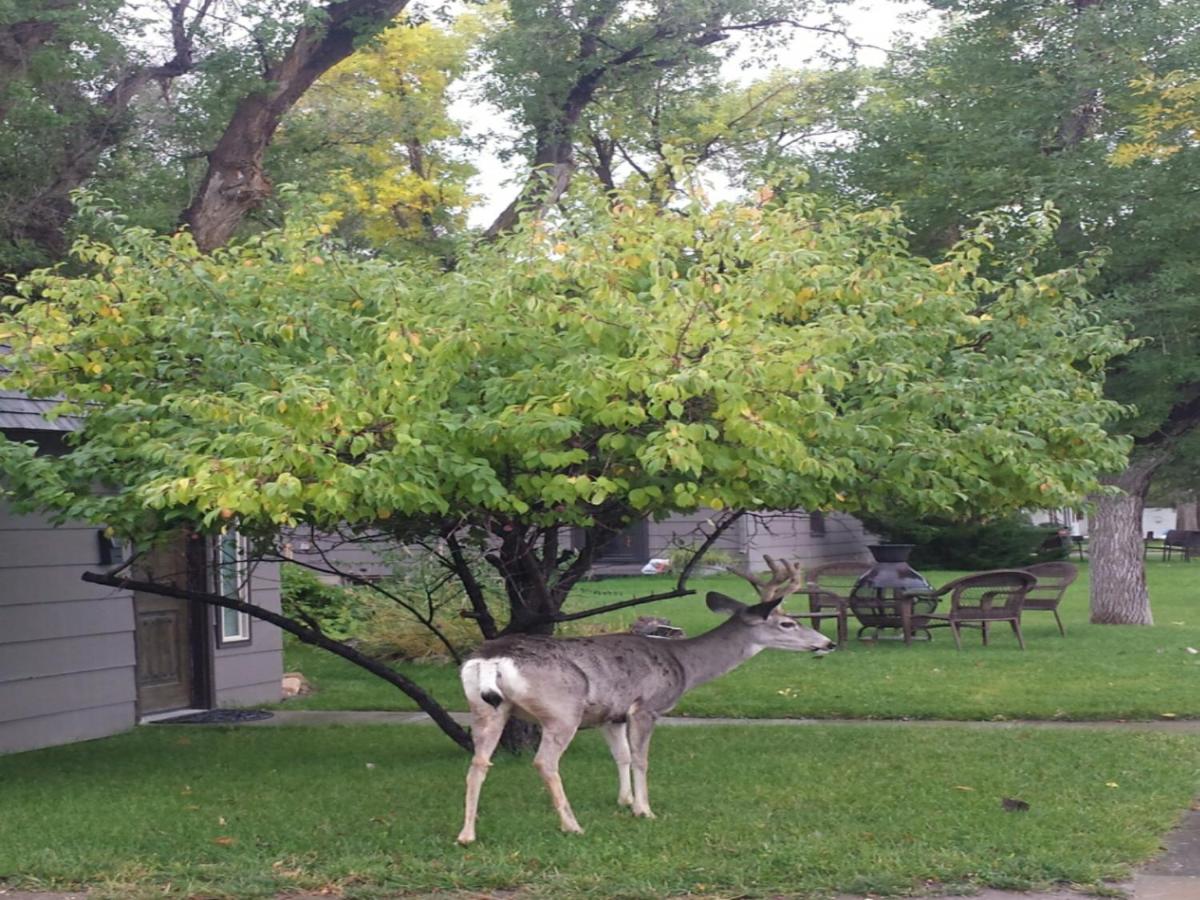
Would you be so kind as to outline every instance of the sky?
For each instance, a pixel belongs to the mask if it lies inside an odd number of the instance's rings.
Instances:
[[[936,26],[936,19],[927,13],[916,21],[908,21],[924,5],[910,0],[855,0],[841,12],[848,24],[848,33],[862,45],[857,54],[858,62],[868,65],[878,65],[885,59],[885,50],[903,33],[928,36]],[[482,199],[469,213],[470,225],[481,227],[487,226],[514,197],[525,171],[520,159],[506,163],[484,149],[472,160],[480,172],[470,183],[470,190]],[[777,66],[798,67],[819,65],[816,55],[821,38],[812,32],[796,31],[795,36],[769,61],[743,47],[736,50],[722,68],[723,77],[744,84],[755,80]],[[451,105],[451,115],[468,125],[469,133],[478,134],[491,130],[503,132],[508,127],[500,111],[482,101],[469,87]],[[717,197],[724,191],[721,185],[711,185]]]

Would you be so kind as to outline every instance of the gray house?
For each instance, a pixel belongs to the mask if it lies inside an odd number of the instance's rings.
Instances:
[[[835,560],[870,558],[866,546],[874,541],[858,520],[847,514],[796,511],[744,515],[713,544],[736,563],[757,571],[766,570],[764,555],[791,560],[805,567]],[[696,547],[703,539],[703,527],[713,512],[701,510],[691,515],[676,514],[660,521],[642,521],[634,524],[621,533],[600,552],[593,570],[598,575],[635,574],[650,558],[670,558],[673,549]]]
[[[17,514],[0,499],[0,752],[12,752],[100,737],[129,729],[147,717],[166,713],[279,700],[282,669],[282,639],[278,629],[232,611],[195,608],[185,601],[119,591],[80,581],[81,574],[113,567],[124,551],[95,526],[83,522],[54,526],[42,517]],[[214,540],[180,538],[152,555],[146,567],[157,578],[186,586],[234,592],[272,610],[279,610],[278,567],[263,565],[247,569],[236,533]],[[54,452],[77,423],[64,419],[49,422],[41,414],[50,404],[0,390],[0,428],[9,438],[34,441],[46,452]]]
[[[764,555],[791,560],[806,568],[834,560],[870,560],[868,545],[877,541],[855,517],[844,513],[785,511],[747,515],[741,518],[716,541],[713,547],[732,563],[758,571],[766,570]],[[704,529],[714,513],[710,510],[700,510],[690,515],[676,514],[659,521],[644,520],[629,526],[600,551],[593,566],[593,576],[637,575],[651,558],[670,558],[674,550],[697,547],[704,539]],[[294,534],[290,539],[285,552],[296,560],[321,567],[333,568],[351,577],[377,578],[389,573],[390,566],[380,557],[395,547],[384,537],[373,539],[367,537],[343,539],[333,535]],[[582,541],[582,535],[574,532],[567,540]],[[337,576],[327,575],[324,580],[338,582]]]

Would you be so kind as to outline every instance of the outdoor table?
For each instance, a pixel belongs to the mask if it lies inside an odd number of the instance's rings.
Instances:
[[[851,597],[849,601],[850,609],[861,624],[858,634],[859,639],[867,628],[876,628],[877,635],[880,628],[899,629],[905,644],[910,646],[917,630],[924,631],[929,638],[928,621],[924,616],[936,609],[938,600],[927,592],[915,592],[888,596]],[[923,607],[917,607],[923,600]]]

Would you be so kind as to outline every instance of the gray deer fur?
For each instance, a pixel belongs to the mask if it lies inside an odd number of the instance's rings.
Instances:
[[[511,635],[487,642],[462,666],[461,679],[471,711],[475,752],[467,777],[465,820],[457,841],[463,845],[474,842],[479,794],[498,741],[510,714],[540,723],[543,737],[533,762],[549,789],[563,832],[582,833],[565,794],[558,771],[558,761],[579,728],[600,726],[618,767],[618,804],[631,807],[634,815],[652,819],[646,780],[650,739],[658,717],[670,711],[686,691],[728,672],[766,648],[822,652],[833,650],[835,644],[819,632],[802,625],[779,608],[784,597],[799,588],[802,576],[789,563],[765,558],[773,573],[769,583],[744,574],[760,594],[761,602],[751,607],[717,592],[707,594],[707,607],[730,617],[711,631],[687,640],[667,640],[628,634],[566,639],[529,635]]]

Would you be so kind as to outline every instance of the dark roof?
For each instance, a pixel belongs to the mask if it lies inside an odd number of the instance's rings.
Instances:
[[[56,432],[69,432],[78,430],[81,420],[75,416],[64,415],[51,420],[46,418],[44,414],[59,404],[56,400],[33,400],[21,393],[0,388],[0,429],[6,430],[13,429]]]
[[[35,400],[20,392],[3,388],[3,376],[9,371],[0,364],[0,430],[21,430],[55,432],[71,432],[79,429],[81,422],[80,418],[75,416],[60,416],[52,420],[47,419],[44,414],[59,404],[56,400]],[[0,359],[10,350],[7,345],[0,344]]]

